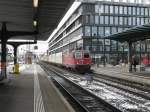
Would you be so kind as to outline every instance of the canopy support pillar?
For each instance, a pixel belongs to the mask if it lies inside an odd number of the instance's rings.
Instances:
[[[132,72],[132,42],[128,42],[129,47],[128,56],[129,68],[129,72]]]
[[[6,46],[8,38],[7,33],[6,27],[6,23],[4,21],[2,24],[1,37],[1,48],[2,52],[1,59],[1,68],[0,81],[1,81],[7,77],[6,72],[6,57],[7,51]]]

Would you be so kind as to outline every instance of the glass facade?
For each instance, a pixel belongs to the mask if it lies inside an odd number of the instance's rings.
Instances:
[[[101,4],[101,2],[97,4],[92,4],[87,6],[87,4],[81,5],[82,13],[79,20],[77,21],[73,21],[73,18],[67,21],[65,24],[64,28],[60,29],[55,36],[56,37],[63,38],[61,42],[60,40],[56,45],[51,45],[54,43],[50,43],[51,48],[49,49],[53,49],[55,48],[59,45],[66,45],[64,44],[69,43],[70,49],[84,48],[86,50],[90,51],[93,57],[99,54],[100,56],[98,57],[103,57],[104,49],[108,57],[106,58],[111,58],[111,56],[115,56],[116,54],[125,52],[126,54],[128,50],[128,46],[124,45],[121,44],[115,41],[106,40],[105,37],[106,36],[120,32],[127,29],[138,25],[142,25],[150,22],[150,8],[147,6],[131,4],[129,5],[121,3],[121,4],[112,3],[112,4],[105,2]],[[145,45],[145,42],[140,45],[142,46],[142,50],[145,50],[150,51],[150,47],[149,44]],[[118,0],[118,2],[127,2],[134,3],[134,1],[141,1],[139,0]],[[67,49],[69,48],[67,45],[62,48],[63,49]],[[78,38],[80,34],[81,38],[78,39]],[[80,29],[76,28],[80,26]],[[84,9],[85,5],[87,7]],[[64,29],[65,28],[64,32],[62,29]],[[80,41],[82,41],[82,45],[81,43]],[[57,39],[54,40],[57,41]],[[112,0],[115,1],[117,0]]]
[[[100,1],[104,1],[113,2],[111,3],[115,2],[122,3],[120,4],[125,3],[138,4],[150,5],[150,0],[98,0]],[[87,0],[89,1],[93,1],[91,2],[95,1],[99,1],[97,0]]]

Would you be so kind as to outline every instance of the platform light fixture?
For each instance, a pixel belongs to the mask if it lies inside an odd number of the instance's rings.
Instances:
[[[33,5],[36,9],[38,6],[38,4],[39,0],[33,0]]]
[[[37,21],[35,19],[33,22],[33,26],[36,27],[37,27]]]

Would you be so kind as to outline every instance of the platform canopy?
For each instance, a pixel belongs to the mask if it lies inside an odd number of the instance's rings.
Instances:
[[[126,30],[122,32],[117,33],[104,37],[107,39],[114,40],[122,42],[126,42],[124,41],[129,42],[135,42],[141,40],[150,39],[150,23],[148,24],[147,24],[139,26],[134,27]]]
[[[33,21],[35,18],[38,22],[38,28],[39,32],[37,40],[47,40],[50,35],[54,29],[55,29],[62,18],[71,5],[74,1],[74,0],[0,0],[0,29],[2,25],[2,22],[6,22],[8,32],[9,31],[28,31],[30,32],[35,30],[35,27],[33,27]],[[34,36],[19,36],[17,37],[13,37],[10,39],[21,39],[30,40],[34,39]],[[35,6],[33,5],[34,1],[36,2],[38,1],[38,6]]]

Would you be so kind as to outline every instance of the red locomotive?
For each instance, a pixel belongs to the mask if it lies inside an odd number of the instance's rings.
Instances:
[[[141,64],[146,66],[150,66],[150,56],[149,55],[147,56],[142,56],[141,59]]]
[[[83,50],[74,50],[70,52],[61,52],[52,54],[47,57],[49,58],[45,57],[44,58],[43,60],[46,61],[48,61],[55,64],[67,67],[68,68],[77,70],[81,72],[85,72],[89,71],[91,66],[92,62],[90,55],[91,54],[87,51]]]
[[[90,70],[90,68],[92,61],[90,57],[89,52],[88,52],[81,50],[74,50],[76,51],[68,52],[64,53],[63,56],[63,65],[67,66],[66,67],[75,69],[81,71],[81,72],[84,71]]]

